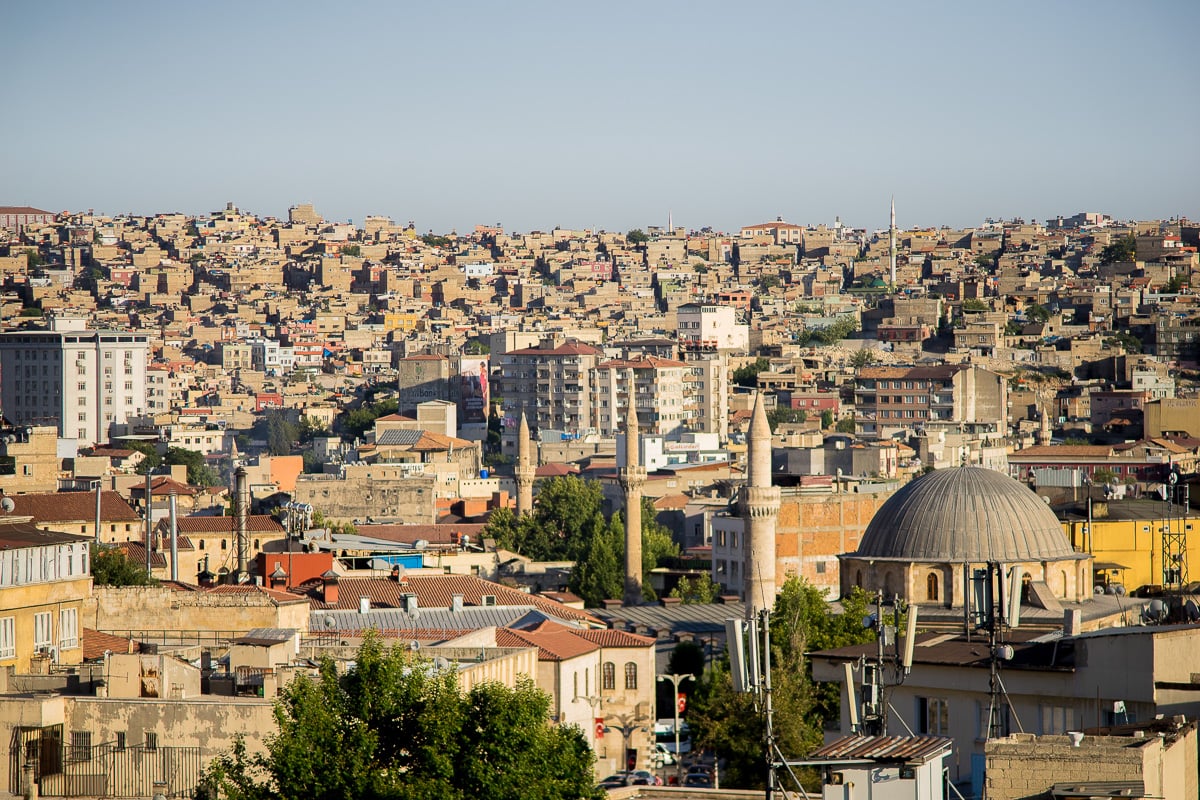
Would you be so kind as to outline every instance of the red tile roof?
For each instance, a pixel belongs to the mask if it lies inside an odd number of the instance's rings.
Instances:
[[[14,502],[14,515],[31,516],[35,523],[95,522],[95,493],[89,492],[30,493],[9,496]],[[115,491],[101,491],[101,519],[103,523],[118,522],[141,522],[141,516]]]
[[[231,516],[185,516],[178,519],[177,526],[180,534],[200,535],[213,534],[232,534],[236,532],[236,518]],[[281,535],[285,533],[283,526],[273,518],[267,515],[248,515],[246,523],[247,531],[255,533],[268,533]]]
[[[608,629],[575,630],[575,634],[603,648],[634,647],[653,647],[656,642],[655,638],[631,633],[624,631]]]
[[[139,647],[137,643],[130,639],[96,631],[85,627],[81,631],[83,659],[86,662],[102,659],[106,652],[125,654],[138,652]]]
[[[408,575],[403,583],[387,578],[339,578],[339,601],[335,604],[327,604],[320,599],[322,589],[320,581],[308,582],[300,589],[308,594],[313,608],[358,609],[359,597],[369,597],[373,607],[390,608],[404,608],[403,594],[415,594],[419,606],[449,608],[452,604],[454,595],[462,595],[464,605],[481,606],[485,595],[494,596],[496,605],[505,606],[519,605],[532,606],[553,616],[600,626],[602,621],[586,611],[576,609],[496,583],[469,575]]]
[[[599,646],[578,635],[575,631],[548,621],[532,628],[524,630],[505,628],[498,628],[496,632],[496,642],[498,647],[513,647],[536,646],[539,652],[539,661],[560,661],[598,651]]]

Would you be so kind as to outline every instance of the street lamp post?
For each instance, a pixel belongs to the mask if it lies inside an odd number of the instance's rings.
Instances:
[[[614,717],[622,724],[610,727],[621,732],[623,737],[624,751],[622,755],[623,759],[627,759],[630,748],[630,744],[631,738],[634,732],[640,730],[645,730],[645,726],[639,723],[646,721],[644,717],[639,717],[629,714],[621,714]],[[624,772],[628,773],[636,768],[636,760],[633,768],[630,768],[626,760]]]
[[[680,745],[679,692],[679,685],[684,680],[695,678],[691,673],[673,674],[657,674],[657,682],[670,681],[673,686],[673,692],[672,703],[674,715],[674,732],[676,748],[674,754],[676,765],[677,778],[681,776],[682,764]]]

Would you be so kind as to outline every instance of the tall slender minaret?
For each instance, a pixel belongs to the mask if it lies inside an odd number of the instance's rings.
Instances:
[[[772,454],[771,433],[761,391],[756,398],[749,429],[746,485],[742,488],[739,500],[744,521],[744,601],[748,618],[755,618],[761,609],[773,609],[776,593],[776,521],[780,506],[781,490],[771,484],[771,462]]]
[[[889,250],[890,280],[891,286],[894,290],[896,283],[896,226],[894,194],[891,199],[891,203],[889,233]]]
[[[626,420],[624,464],[619,472],[619,481],[624,491],[625,508],[625,581],[623,601],[625,605],[639,605],[642,599],[642,540],[641,507],[642,490],[646,479],[646,471],[640,464],[639,446],[640,442],[636,403],[635,373],[631,368],[628,372],[628,398]]]
[[[536,468],[531,457],[531,441],[530,432],[525,413],[522,409],[518,433],[518,457],[515,472],[517,487],[517,516],[531,513],[533,504],[532,491]]]

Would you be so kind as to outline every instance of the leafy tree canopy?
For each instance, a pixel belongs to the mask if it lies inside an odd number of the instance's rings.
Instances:
[[[802,409],[794,409],[786,407],[777,407],[767,412],[767,417],[770,428],[773,433],[776,430],[779,424],[802,423],[807,420],[807,411]]]
[[[697,577],[681,579],[668,596],[681,599],[684,604],[706,604],[713,603],[720,594],[720,586],[711,580],[711,576],[706,573]]]
[[[399,407],[398,400],[392,399],[386,399],[376,402],[365,404],[359,408],[347,411],[338,417],[338,422],[341,430],[353,438],[360,438],[371,428],[378,417],[396,413]]]
[[[987,302],[979,298],[968,298],[962,301],[962,310],[966,312],[979,312],[986,311],[990,308]]]
[[[90,557],[92,578],[95,585],[120,586],[138,586],[154,585],[158,582],[148,573],[144,567],[131,561],[122,550],[112,547],[100,547],[92,544]]]
[[[626,235],[627,243],[634,245],[640,245],[644,244],[649,240],[649,236],[640,228],[636,228],[629,231]]]
[[[851,366],[857,369],[870,365],[876,361],[876,356],[873,351],[866,349],[861,349],[856,351],[851,355],[850,360]]]
[[[374,798],[453,800],[492,798],[500,800],[571,800],[602,797],[591,778],[594,756],[578,726],[552,726],[549,721],[550,699],[526,678],[511,689],[499,683],[484,683],[464,692],[453,671],[435,672],[430,664],[398,648],[387,649],[373,635],[363,642],[351,671],[340,677],[332,660],[322,661],[317,678],[299,677],[284,690],[275,709],[277,732],[268,738],[266,753],[249,755],[242,742],[213,762],[205,774],[203,794],[233,800],[310,800]]]
[[[796,335],[796,341],[803,345],[814,343],[825,344],[832,344],[848,337],[859,328],[858,321],[851,316],[840,316],[836,321],[825,327],[801,330]]]
[[[1136,238],[1131,234],[1114,240],[1102,249],[1100,259],[1102,264],[1108,264],[1134,261],[1136,256]]]
[[[734,383],[740,386],[752,388],[757,386],[757,377],[759,373],[768,370],[770,366],[769,360],[764,357],[759,357],[753,362],[742,366],[734,370],[732,374]]]
[[[581,596],[589,607],[599,606],[603,600],[623,596],[624,532],[622,517],[619,513],[606,520],[602,509],[603,499],[599,483],[570,476],[551,478],[541,484],[533,512],[519,518],[508,509],[500,509],[492,513],[484,535],[494,537],[498,546],[540,561],[568,560],[576,562],[569,585],[570,590]],[[679,551],[668,530],[657,522],[655,509],[649,499],[642,499],[642,548],[644,576],[666,559],[676,557]],[[642,593],[648,600],[655,597],[646,580]]]
[[[851,434],[855,433],[855,424],[853,418],[845,417],[837,421],[835,429],[838,432]]]

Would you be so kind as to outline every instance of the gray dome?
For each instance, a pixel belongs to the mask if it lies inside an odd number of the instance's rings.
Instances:
[[[1062,529],[1062,525],[1045,502],[1025,485],[997,471],[976,467],[959,467],[933,471],[910,482],[884,503],[872,518],[853,557],[889,559],[920,562],[1033,562],[1077,557]]]

